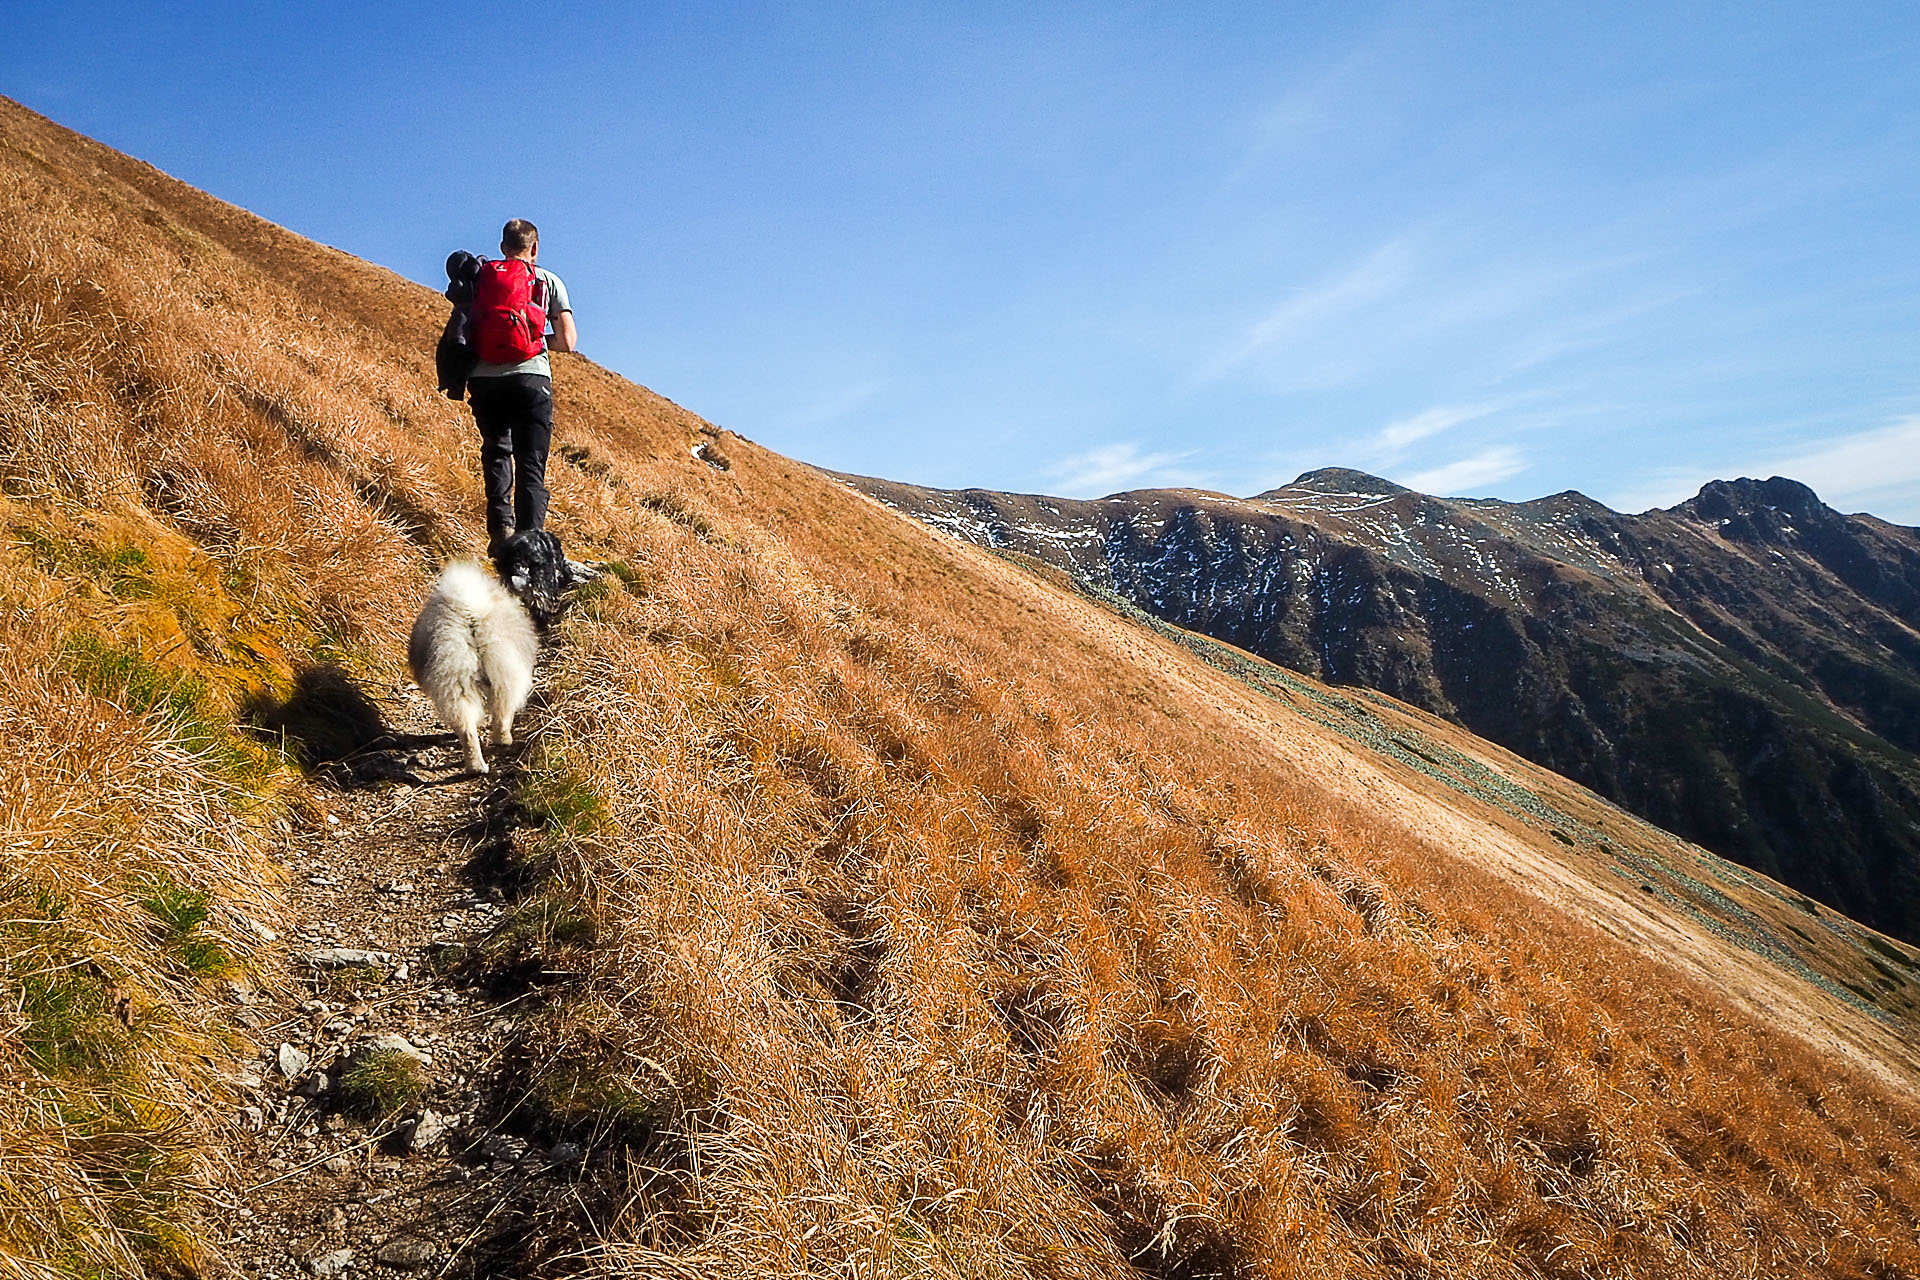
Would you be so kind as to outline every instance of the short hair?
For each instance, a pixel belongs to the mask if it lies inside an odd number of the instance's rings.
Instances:
[[[537,226],[528,220],[516,218],[507,222],[503,228],[501,242],[502,251],[510,254],[526,252],[537,245],[539,237]]]

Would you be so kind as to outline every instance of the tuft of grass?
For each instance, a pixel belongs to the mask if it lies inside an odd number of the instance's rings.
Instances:
[[[126,543],[103,546],[85,538],[56,536],[53,532],[30,524],[16,524],[8,530],[9,535],[30,552],[37,565],[48,573],[95,583],[117,598],[127,600],[146,598],[153,593],[151,557],[144,548]]]
[[[618,580],[625,591],[639,597],[646,597],[650,592],[649,579],[645,571],[624,560],[615,560],[607,563],[606,568],[607,573]]]
[[[217,693],[203,676],[150,660],[137,645],[114,643],[84,628],[68,636],[60,653],[62,664],[87,692],[135,714],[158,714],[168,726],[179,745],[215,768],[223,778],[257,794],[271,790],[275,762],[269,753],[237,735]]]
[[[210,914],[210,894],[165,882],[139,901],[141,905],[158,920],[162,928],[162,944],[191,972],[202,977],[216,977],[231,970],[233,961],[220,942],[199,932]]]
[[[427,1082],[423,1069],[416,1059],[398,1050],[382,1049],[357,1054],[341,1074],[336,1089],[337,1104],[347,1113],[371,1122],[387,1120],[418,1104],[424,1096]]]
[[[116,1015],[118,996],[101,974],[88,968],[73,967],[53,971],[22,974],[13,979],[24,1027],[19,1035],[28,1062],[38,1071],[50,1077],[102,1079],[119,1074],[134,1061],[132,1034]]]
[[[553,833],[578,837],[589,836],[602,829],[608,819],[606,803],[594,787],[571,770],[561,757],[544,752],[539,761],[520,776],[516,798],[523,812],[531,822]]]
[[[122,704],[135,714],[159,710],[186,728],[201,730],[196,736],[213,737],[216,731],[208,727],[214,716],[211,693],[205,681],[190,673],[165,668],[147,659],[136,646],[114,644],[87,630],[69,636],[63,656],[67,667],[86,690],[96,696]]]
[[[481,949],[496,960],[534,954],[554,947],[591,944],[595,931],[595,922],[588,906],[557,886],[550,886],[539,893],[516,904],[489,934]]]
[[[665,492],[641,494],[637,500],[641,507],[657,512],[673,522],[687,529],[703,541],[714,541],[718,534],[709,519],[693,507],[685,495],[677,490],[670,490]]]
[[[548,1126],[558,1131],[631,1142],[640,1140],[670,1115],[673,1108],[659,1089],[661,1081],[650,1081],[652,1088],[642,1088],[605,1063],[564,1061],[547,1064],[536,1076],[523,1103]]]

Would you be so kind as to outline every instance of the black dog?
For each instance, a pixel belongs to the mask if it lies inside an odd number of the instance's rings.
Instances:
[[[537,626],[544,632],[557,620],[564,606],[563,594],[576,583],[576,577],[556,535],[544,530],[530,530],[513,534],[494,555],[493,562],[502,584],[521,601]]]

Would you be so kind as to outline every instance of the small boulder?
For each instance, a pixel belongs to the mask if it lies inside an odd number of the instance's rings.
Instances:
[[[452,1125],[448,1118],[430,1109],[423,1109],[415,1120],[408,1138],[408,1147],[411,1152],[423,1154],[439,1150],[445,1146]]]
[[[370,1037],[363,1041],[361,1047],[363,1052],[395,1052],[412,1059],[424,1066],[432,1066],[432,1057],[398,1033],[384,1032]]]
[[[277,1065],[282,1075],[289,1080],[297,1079],[306,1072],[310,1064],[310,1058],[307,1053],[287,1043],[283,1042],[279,1047],[277,1058]]]
[[[311,967],[318,969],[336,969],[360,966],[383,967],[392,964],[392,956],[389,952],[347,947],[326,947],[315,949],[307,953],[306,960]]]
[[[478,1153],[485,1159],[491,1162],[512,1164],[517,1163],[527,1155],[528,1145],[525,1140],[515,1135],[490,1132],[481,1138],[477,1146]]]
[[[399,1235],[390,1238],[379,1247],[376,1257],[379,1262],[397,1269],[410,1270],[423,1268],[431,1264],[439,1255],[440,1247],[436,1242],[418,1237],[405,1235]]]
[[[310,1274],[317,1277],[329,1277],[343,1275],[351,1268],[354,1258],[354,1250],[350,1248],[342,1248],[309,1258],[305,1265]]]

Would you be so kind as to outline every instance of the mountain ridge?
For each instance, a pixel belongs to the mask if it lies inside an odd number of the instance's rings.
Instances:
[[[931,489],[847,476],[845,481],[958,537],[1040,556],[1169,619],[1332,682],[1371,686],[1451,719],[1599,791],[1659,825],[1767,872],[1903,937],[1919,936],[1920,678],[1920,531],[1827,509],[1809,488],[1787,479],[1715,481],[1673,508],[1626,516],[1572,491],[1519,503],[1434,498],[1350,469],[1326,468],[1247,500],[1143,489],[1087,501]]]

